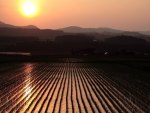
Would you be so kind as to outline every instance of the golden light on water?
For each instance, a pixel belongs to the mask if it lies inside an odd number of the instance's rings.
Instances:
[[[24,92],[25,92],[24,97],[26,97],[26,101],[27,100],[30,98],[32,89],[30,88],[32,87],[28,86],[27,87]]]
[[[32,90],[31,83],[31,76],[32,78],[31,74],[33,69],[33,65],[31,64],[26,64],[25,66],[25,70],[24,70],[26,75],[26,79],[28,79],[28,80],[25,85],[24,96],[26,97],[26,101],[27,100],[30,98]]]

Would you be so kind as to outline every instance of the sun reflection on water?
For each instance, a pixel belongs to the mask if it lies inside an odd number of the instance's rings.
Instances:
[[[32,78],[33,64],[32,64],[28,63],[30,64],[25,64],[25,69],[24,69],[26,77],[25,76],[25,80],[27,80],[27,82],[25,84],[24,89],[25,87],[24,92],[24,96],[26,101],[30,98],[32,91],[32,86],[31,82]]]

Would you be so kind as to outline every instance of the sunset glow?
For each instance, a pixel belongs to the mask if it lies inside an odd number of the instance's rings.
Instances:
[[[24,16],[28,17],[32,17],[36,15],[37,13],[37,9],[38,11],[36,4],[30,1],[25,1],[27,2],[23,3],[22,8],[22,12]]]
[[[73,26],[88,27],[88,28],[95,27],[107,27],[125,30],[136,30],[141,31],[150,29],[150,16],[148,12],[150,10],[149,3],[150,5],[150,0],[79,0],[75,1],[69,0],[9,0],[9,3],[4,0],[0,0],[0,21],[16,25],[30,25],[30,24],[38,26],[41,28],[49,28],[54,29],[61,28],[69,26]]]

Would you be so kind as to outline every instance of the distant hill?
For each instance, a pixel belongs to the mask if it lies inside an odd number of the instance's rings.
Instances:
[[[0,37],[37,37],[41,40],[54,40],[55,38],[56,37],[64,34],[64,32],[59,30],[42,29],[34,29],[18,28],[0,28]]]
[[[139,32],[133,31],[135,32],[130,31],[126,31],[120,30],[109,28],[84,28],[75,26],[72,26],[68,27],[59,29],[63,31],[66,33],[82,33],[91,35],[95,36],[95,38],[99,40],[103,40],[107,38],[110,38],[116,36],[124,35],[131,36],[144,39],[148,41],[150,41],[150,32],[143,32],[145,31],[141,32]]]
[[[139,32],[146,35],[150,35],[150,31],[141,31]]]
[[[76,26],[71,26],[63,28],[59,29],[65,31],[63,32],[72,33],[126,33],[134,35],[133,34],[134,32],[134,34],[138,33],[146,35],[150,35],[150,31],[127,31],[121,30],[110,28],[84,28]]]
[[[65,31],[63,32],[77,33],[103,33],[107,32],[112,33],[120,33],[124,31],[108,28],[83,28],[75,26],[71,26],[69,27],[68,27],[60,29],[61,30]]]
[[[32,29],[39,29],[39,28],[33,25],[21,26],[16,26],[8,24],[5,23],[0,21],[0,28],[19,28]]]
[[[115,44],[120,45],[135,45],[133,44],[137,45],[141,45],[142,43],[142,45],[146,44],[146,41],[143,39],[137,38],[132,36],[128,36],[122,35],[123,36],[118,36],[106,39],[105,42],[110,44],[114,44],[117,45]]]
[[[16,37],[14,36],[23,37],[38,37],[43,40],[47,39],[50,40],[54,40],[55,38],[55,37],[66,34],[79,34],[77,33],[87,34],[94,37],[98,40],[103,40],[107,38],[110,38],[116,36],[124,35],[131,36],[147,40],[148,41],[150,41],[150,31],[133,32],[120,30],[109,28],[85,28],[74,26],[72,26],[55,30],[47,29],[40,29],[37,27],[33,25],[23,26],[18,26],[7,24],[3,22],[0,21],[0,36],[4,36],[9,37],[9,36]]]
[[[16,26],[4,23],[5,22],[0,22],[0,37],[37,37],[42,40],[55,40],[53,39],[57,36],[63,35],[64,33],[63,31],[59,30],[44,29],[40,29],[37,27],[33,25],[23,26]]]

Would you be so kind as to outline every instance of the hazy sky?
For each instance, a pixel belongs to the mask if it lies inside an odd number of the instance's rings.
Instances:
[[[21,8],[21,2],[26,0],[0,0],[0,21],[16,25],[25,25],[32,24],[37,26],[41,28],[60,28],[75,25],[73,26],[90,27],[109,27],[118,29],[131,30],[150,30],[150,0],[30,0],[36,3],[38,8],[39,12],[38,16],[32,18],[28,18],[24,16],[20,13]]]

